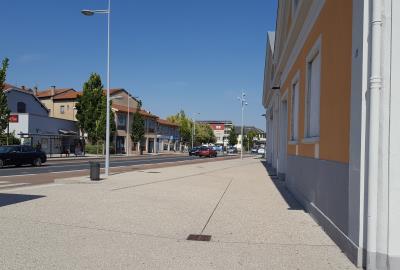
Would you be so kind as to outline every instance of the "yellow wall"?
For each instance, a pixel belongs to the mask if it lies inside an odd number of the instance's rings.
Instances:
[[[76,120],[75,118],[76,110],[73,108],[76,106],[76,102],[74,100],[70,100],[58,101],[58,100],[54,102],[54,112],[53,117],[65,119],[70,120]],[[61,114],[60,109],[61,106],[64,106],[64,114]]]
[[[344,0],[327,0],[307,40],[281,89],[282,93],[288,89],[291,89],[291,83],[297,71],[300,71],[300,83],[299,87],[300,91],[299,126],[299,138],[298,155],[309,157],[314,157],[315,152],[315,148],[314,144],[304,144],[300,142],[304,135],[305,106],[306,64],[306,57],[317,40],[321,35],[321,81],[319,158],[326,160],[332,160],[347,163],[349,159],[349,141],[350,107],[351,74],[352,22],[352,1]],[[288,133],[288,140],[291,133],[290,128],[291,90],[288,97],[289,102]],[[296,145],[288,145],[288,154],[296,155]]]
[[[52,99],[44,99],[40,101],[50,110],[49,116],[52,117],[76,121],[75,114],[76,116],[76,110],[72,109],[75,107],[76,103],[74,100],[55,100],[54,103]],[[60,108],[63,104],[65,109],[63,114],[60,113]],[[69,105],[69,110],[68,108]]]

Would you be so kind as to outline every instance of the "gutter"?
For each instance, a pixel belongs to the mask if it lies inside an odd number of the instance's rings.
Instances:
[[[380,114],[379,109],[380,97],[380,93],[383,85],[382,80],[382,72],[381,68],[382,58],[382,0],[370,0],[372,15],[370,20],[371,34],[370,69],[370,75],[368,87],[369,98],[367,110],[367,115],[369,115],[369,127],[366,135],[368,139],[367,146],[367,157],[366,161],[368,190],[367,195],[368,204],[367,229],[367,269],[377,269],[377,243],[378,221],[378,203],[379,159],[379,147],[380,143],[379,136],[379,122]]]

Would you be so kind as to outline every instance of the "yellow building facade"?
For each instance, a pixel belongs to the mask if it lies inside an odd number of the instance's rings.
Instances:
[[[400,121],[393,121],[400,111],[394,102],[400,100],[398,74],[400,63],[400,56],[395,49],[400,42],[400,32],[393,26],[400,21],[400,2],[393,0],[279,0],[275,32],[269,32],[267,36],[265,68],[262,102],[265,110],[267,136],[266,161],[269,167],[343,251],[355,265],[369,269],[400,269],[400,233],[398,229],[400,225],[400,171],[391,165],[400,162],[400,149],[396,139],[400,134]]]

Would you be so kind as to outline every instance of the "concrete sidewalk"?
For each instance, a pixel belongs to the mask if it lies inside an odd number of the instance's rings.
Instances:
[[[0,269],[274,269],[356,269],[317,224],[301,208],[281,186],[270,179],[262,163],[258,159],[248,158],[243,160],[232,160],[130,172],[111,176],[107,181],[91,182],[83,178],[74,179],[47,186],[8,191],[9,195],[0,195]],[[211,235],[211,242],[191,241],[186,240],[188,234],[200,234]]]

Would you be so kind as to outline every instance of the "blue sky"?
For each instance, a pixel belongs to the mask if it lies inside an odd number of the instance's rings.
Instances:
[[[261,102],[265,51],[266,33],[274,29],[276,13],[276,0],[112,0],[111,35],[111,87],[122,87],[130,90],[132,94],[141,98],[145,108],[162,117],[174,114],[182,108],[189,115],[200,111],[200,119],[210,119],[231,120],[240,125],[240,105],[237,98],[243,88],[246,92],[249,105],[246,109],[245,123],[265,129]],[[99,72],[106,85],[106,16],[102,15],[87,17],[80,14],[81,9],[103,9],[107,7],[107,0],[1,0],[0,6],[2,24],[0,48],[0,58],[10,57],[10,65],[7,81],[14,84],[45,89],[52,85],[59,87],[73,87],[79,91],[91,72]]]

